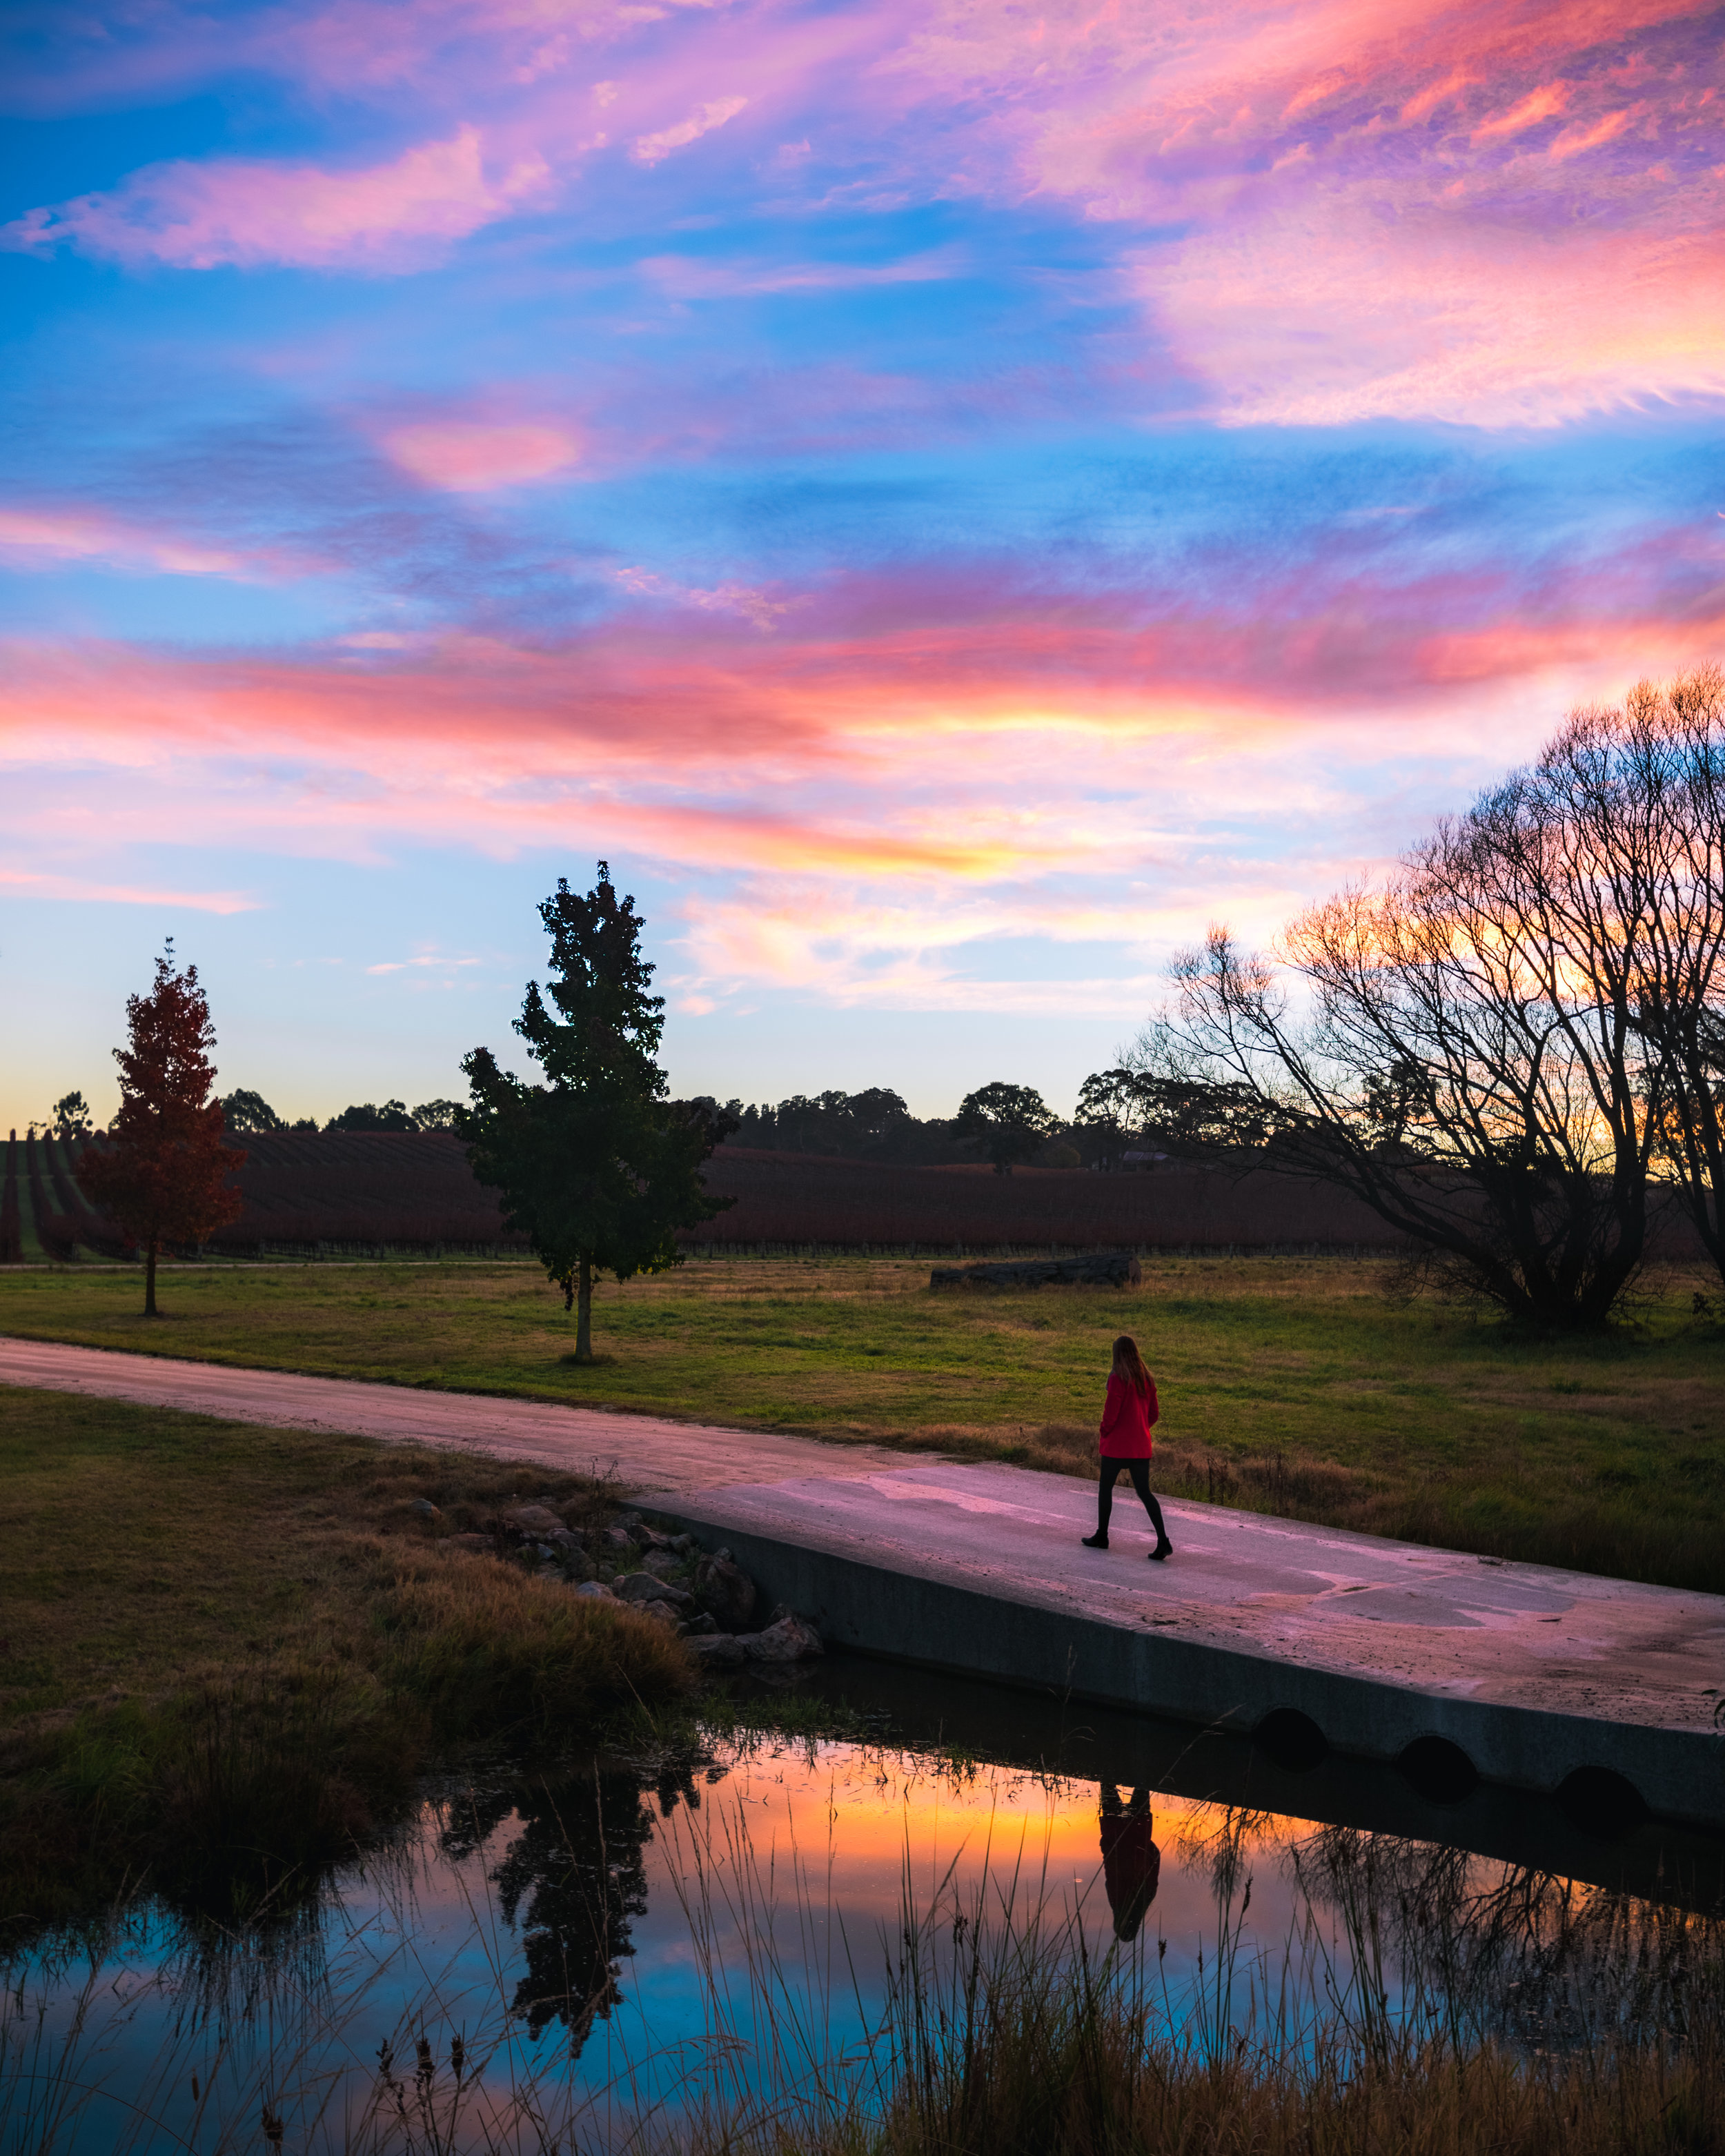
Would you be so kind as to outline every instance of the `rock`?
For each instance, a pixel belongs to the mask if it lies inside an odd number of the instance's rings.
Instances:
[[[573,1591],[578,1596],[590,1599],[600,1599],[609,1600],[616,1599],[609,1587],[596,1580],[588,1580],[576,1585]]]
[[[683,1637],[716,1635],[720,1630],[711,1613],[703,1611],[683,1622],[680,1628]]]
[[[502,1525],[524,1539],[550,1543],[568,1532],[561,1518],[545,1506],[536,1504],[512,1506],[500,1515]]]
[[[1142,1268],[1137,1257],[1127,1250],[1091,1253],[1070,1258],[978,1264],[965,1267],[936,1268],[931,1271],[930,1286],[934,1290],[973,1286],[1036,1286],[1046,1284],[1085,1285],[1116,1287],[1138,1286],[1142,1282]]]
[[[578,1547],[559,1553],[559,1566],[563,1577],[572,1582],[588,1582],[596,1578],[596,1571],[592,1561]]]
[[[423,1497],[418,1497],[412,1501],[410,1509],[417,1516],[428,1521],[434,1521],[442,1517],[441,1511],[435,1504]]]
[[[689,1638],[687,1644],[701,1665],[707,1669],[728,1670],[743,1667],[748,1658],[742,1641],[727,1634],[716,1633],[709,1636]]]
[[[687,1557],[698,1553],[700,1546],[694,1536],[686,1532],[679,1534],[670,1538],[668,1548],[680,1556]]]
[[[675,1606],[664,1599],[634,1604],[639,1614],[673,1631],[680,1632],[682,1621]]]
[[[633,1550],[635,1546],[634,1539],[625,1528],[614,1525],[603,1530],[599,1537],[602,1547],[614,1553],[619,1553]]]
[[[643,1558],[643,1568],[659,1578],[670,1580],[683,1568],[678,1558],[667,1549],[654,1548]]]
[[[464,1549],[477,1553],[493,1553],[495,1547],[493,1537],[489,1535],[472,1532],[454,1534],[448,1538],[449,1546]]]
[[[752,1616],[757,1596],[753,1581],[722,1552],[702,1558],[696,1567],[694,1579],[695,1592],[702,1605],[711,1610],[722,1630],[733,1632],[745,1628]]]
[[[693,1611],[694,1598],[685,1591],[644,1570],[624,1574],[615,1579],[613,1590],[620,1599],[642,1605],[663,1601],[675,1609]]]
[[[741,1642],[749,1660],[766,1663],[791,1663],[821,1656],[824,1652],[819,1635],[812,1625],[794,1613],[787,1611],[762,1632],[747,1636]]]

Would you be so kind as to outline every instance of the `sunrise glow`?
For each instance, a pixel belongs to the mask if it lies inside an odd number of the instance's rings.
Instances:
[[[1396,851],[1590,700],[1725,653],[1725,502],[1716,481],[1725,357],[1725,128],[1716,19],[1669,0],[1436,6],[1363,0],[1168,10],[1144,4],[516,5],[514,0],[294,0],[209,9],[24,10],[3,74],[16,138],[0,219],[13,411],[0,480],[0,951],[12,1026],[0,1122],[23,1123],[74,1084],[105,1112],[118,1004],[168,933],[209,983],[226,1082],[258,1087],[293,1114],[454,1091],[459,1054],[506,1027],[542,953],[533,906],[603,855],[648,916],[677,1090],[767,1097],[828,1086],[893,1085],[931,1114],[993,1077],[1038,1084],[1061,1110],[1154,1003],[1170,952],[1220,918],[1251,940]]]

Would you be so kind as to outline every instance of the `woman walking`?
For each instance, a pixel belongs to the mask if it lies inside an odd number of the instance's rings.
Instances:
[[[1148,1555],[1152,1561],[1163,1561],[1173,1551],[1158,1501],[1149,1488],[1149,1463],[1152,1455],[1151,1429],[1160,1415],[1155,1384],[1131,1335],[1117,1337],[1100,1432],[1101,1452],[1097,1532],[1082,1541],[1086,1548],[1106,1549],[1114,1486],[1122,1470],[1127,1471],[1156,1532],[1157,1544]]]

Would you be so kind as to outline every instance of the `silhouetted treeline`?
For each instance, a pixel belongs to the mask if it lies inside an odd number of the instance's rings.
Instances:
[[[834,1089],[814,1096],[798,1095],[773,1104],[748,1105],[738,1100],[724,1104],[739,1122],[732,1145],[740,1148],[913,1166],[954,1163],[975,1158],[974,1151],[957,1134],[951,1120],[916,1118],[897,1092],[877,1086],[853,1094]]]

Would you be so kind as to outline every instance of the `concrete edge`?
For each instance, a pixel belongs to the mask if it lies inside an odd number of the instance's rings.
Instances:
[[[1056,1613],[967,1587],[757,1533],[669,1495],[636,1500],[655,1516],[728,1545],[772,1603],[783,1601],[809,1616],[832,1642],[910,1666],[965,1676],[1093,1705],[1152,1712],[1198,1727],[1251,1732],[1276,1709],[1291,1709],[1312,1722],[1334,1751],[1393,1764],[1415,1739],[1435,1735],[1460,1748],[1483,1780],[1551,1795],[1579,1769],[1602,1769],[1625,1780],[1655,1815],[1705,1828],[1725,1826],[1725,1733],[1629,1724],[1424,1690],[1389,1679],[1312,1668],[1173,1633]]]

